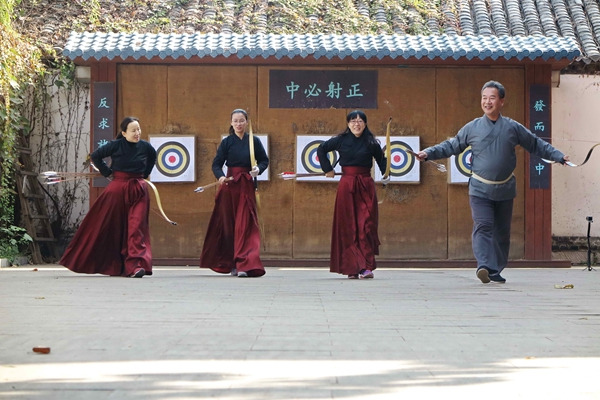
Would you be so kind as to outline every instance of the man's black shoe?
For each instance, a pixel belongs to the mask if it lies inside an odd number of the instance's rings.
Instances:
[[[480,268],[476,271],[477,278],[478,277],[481,281],[483,283],[489,283],[490,281],[490,277],[488,269],[484,267]]]
[[[501,283],[505,283],[506,281],[506,279],[501,276],[500,273],[496,273],[492,274],[489,274],[489,279],[494,282]]]

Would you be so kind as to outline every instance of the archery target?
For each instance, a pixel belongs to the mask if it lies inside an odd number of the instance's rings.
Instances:
[[[166,142],[157,149],[157,164],[156,166],[162,174],[171,177],[176,177],[178,176],[189,167],[190,158],[189,153],[186,148],[179,143],[175,142]]]
[[[320,144],[329,139],[322,136],[308,135],[298,135],[296,138],[296,173],[323,173],[317,154],[317,150]],[[314,177],[300,177],[295,180],[302,181],[321,181],[326,182],[339,181],[340,176],[336,176],[333,178],[327,178],[324,176],[318,176]],[[338,159],[338,153],[334,151],[327,154],[329,160],[332,166],[335,165]],[[337,164],[334,168],[334,172],[341,172],[341,167]]]
[[[307,172],[314,173],[319,173],[323,172],[318,158],[317,151],[320,144],[324,142],[323,140],[314,140],[306,145],[302,150],[301,159],[302,165]],[[333,166],[337,160],[337,152],[331,152],[326,155]]]
[[[449,175],[450,179],[450,183],[467,183],[471,175],[472,161],[472,151],[470,146],[457,156],[451,156],[450,163],[451,166]]]
[[[153,136],[149,138],[151,144],[156,150],[157,154],[157,158],[155,167],[151,173],[151,181],[156,182],[195,182],[195,137],[161,136]]]
[[[257,137],[260,141],[263,146],[268,157],[270,157],[269,152],[269,144],[268,146],[269,140],[267,134],[253,134],[253,136]],[[269,174],[270,176],[270,167],[268,167],[257,177],[257,181],[269,181],[270,179]],[[227,175],[228,169],[225,164],[223,167],[224,174]],[[222,135],[222,139],[225,139],[229,134],[225,135]]]
[[[414,156],[408,151],[418,152],[420,145],[420,137],[416,136],[394,136],[390,138],[391,155],[390,183],[420,183],[420,169],[418,166],[418,162]],[[375,166],[375,180],[379,181],[382,177],[379,167]],[[386,149],[385,138],[379,137],[380,144],[385,154]]]

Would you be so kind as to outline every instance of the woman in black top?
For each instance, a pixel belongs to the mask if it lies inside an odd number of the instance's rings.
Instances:
[[[114,276],[142,277],[146,275],[152,275],[152,254],[151,250],[148,218],[149,214],[149,196],[146,179],[154,167],[156,159],[156,151],[147,141],[141,140],[141,130],[138,118],[126,117],[120,125],[120,131],[116,139],[100,147],[91,154],[91,159],[104,177],[113,176],[112,180],[91,207],[61,259],[59,263],[75,272],[92,274],[97,273]],[[103,161],[107,157],[111,157],[112,161],[110,167]]]
[[[229,273],[234,276],[243,277],[259,277],[266,274],[260,258],[260,234],[256,204],[254,179],[268,167],[269,160],[265,150],[258,138],[254,137],[254,147],[257,166],[251,167],[249,134],[245,132],[248,125],[248,116],[245,110],[237,109],[231,113],[231,123],[228,136],[221,141],[212,165],[213,173],[220,183],[215,200],[215,204],[207,230],[200,260],[200,268],[209,268],[218,273]],[[225,163],[227,167],[227,180],[222,168]]]
[[[333,178],[335,173],[327,156],[328,152],[336,150],[339,154],[339,162],[342,167],[342,176],[338,186],[334,211],[330,264],[330,272],[347,275],[351,279],[368,279],[374,277],[373,272],[376,268],[375,255],[379,254],[378,221],[378,206],[374,183],[370,173],[374,158],[382,173],[385,174],[386,159],[380,146],[367,126],[367,118],[364,112],[355,109],[347,115],[347,127],[344,132],[322,143],[317,150],[318,159],[327,177]],[[389,180],[389,177],[384,177],[384,182]]]

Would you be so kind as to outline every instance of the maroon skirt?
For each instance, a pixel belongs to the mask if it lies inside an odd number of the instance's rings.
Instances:
[[[251,277],[258,277],[265,274],[265,270],[260,259],[260,233],[256,205],[255,188],[248,168],[234,167],[228,167],[228,175],[234,179],[221,185],[217,192],[213,212],[207,230],[200,259],[200,268],[208,268],[219,273],[230,273],[234,268],[239,272],[245,272]]]
[[[358,274],[363,269],[376,270],[376,264],[375,255],[379,255],[378,218],[378,206],[375,187],[369,168],[347,166],[342,168],[343,173],[337,189],[334,214],[331,247],[330,271],[341,274],[348,275]]]
[[[150,202],[147,185],[141,175],[115,171],[113,179],[94,203],[87,214],[59,262],[62,265],[75,272],[92,274],[96,273],[114,276],[129,276],[138,268],[144,268],[147,276],[152,274],[152,257],[148,219]]]

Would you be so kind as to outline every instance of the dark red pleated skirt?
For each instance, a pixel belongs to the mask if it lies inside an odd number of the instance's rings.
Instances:
[[[152,275],[152,255],[148,220],[150,202],[147,185],[141,175],[115,171],[113,179],[94,203],[87,214],[59,262],[62,265],[75,272],[92,274],[96,273],[114,276],[128,276],[138,268],[144,268],[147,275]]]
[[[375,187],[369,168],[347,166],[342,168],[343,174],[337,188],[333,224],[331,248],[330,271],[336,273],[347,275],[357,274],[363,269],[376,270],[376,264],[375,255],[379,255],[378,218],[378,206]]]
[[[228,175],[235,179],[221,185],[216,194],[215,204],[208,227],[200,259],[200,268],[209,268],[218,273],[229,273],[235,268],[239,272],[245,272],[252,277],[258,277],[265,274],[265,270],[260,259],[260,232],[256,205],[255,188],[248,168],[234,167],[228,167]]]

